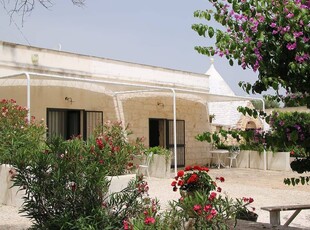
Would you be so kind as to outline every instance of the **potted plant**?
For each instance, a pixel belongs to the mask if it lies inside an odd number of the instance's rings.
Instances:
[[[236,218],[239,219],[243,220],[252,221],[256,222],[258,217],[258,215],[254,212],[255,208],[254,209],[252,206],[251,211],[248,207],[249,204],[253,203],[254,199],[253,198],[249,198],[243,197],[242,199],[238,198],[236,200]]]
[[[206,167],[195,166],[191,167],[192,166],[188,166],[183,170],[178,171],[177,175],[171,185],[173,186],[173,191],[177,191],[179,188],[181,196],[186,196],[189,194],[193,194],[196,192],[200,192],[205,194],[209,194],[212,191],[216,189],[216,187],[215,183],[211,177],[208,173],[209,169]]]
[[[186,224],[195,229],[219,229],[229,229],[233,227],[234,223],[236,224],[235,218],[247,205],[253,201],[252,198],[247,200],[243,199],[238,199],[234,200],[226,195],[222,195],[222,189],[217,185],[216,181],[223,182],[226,180],[222,177],[217,177],[214,181],[208,173],[209,169],[205,167],[197,166],[188,166],[183,170],[179,171],[175,179],[171,184],[174,192],[180,190],[181,198],[173,203],[171,202],[172,210],[178,210],[178,216],[181,216],[186,219],[189,223]],[[247,201],[247,203],[243,202]]]
[[[158,146],[154,147],[150,147],[146,152],[147,156],[151,151],[153,153],[152,156],[149,167],[149,172],[151,176],[161,178],[170,178],[171,160],[171,151],[165,148]]]
[[[273,112],[270,118],[270,126],[272,130],[271,136],[270,147],[274,152],[278,152],[283,151],[288,153],[296,159],[289,165],[287,167],[291,169],[300,173],[310,171],[310,165],[306,163],[307,159],[310,155],[310,114],[305,112]],[[304,157],[306,159],[300,159]]]

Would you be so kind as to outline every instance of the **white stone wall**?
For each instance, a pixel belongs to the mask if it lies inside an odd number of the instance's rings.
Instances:
[[[209,92],[209,80],[207,75],[163,68],[109,59],[83,55],[60,51],[21,45],[10,43],[0,41],[0,76],[22,72],[35,72],[62,75],[73,76],[82,75],[102,79],[107,79],[116,81],[120,80],[126,82],[144,84],[158,84],[165,86],[195,89],[200,89]],[[38,62],[36,63],[32,61],[33,55],[36,55]]]
[[[209,163],[210,159],[209,150],[209,144],[195,140],[195,136],[200,133],[210,130],[209,124],[207,121],[208,114],[205,106],[202,103],[181,99],[176,100],[177,110],[177,120],[185,120],[185,164],[188,165]],[[133,132],[133,137],[146,137],[145,144],[148,145],[149,141],[148,137],[149,135],[149,118],[169,119],[173,119],[173,111],[172,98],[168,97],[167,98],[161,97],[150,97],[148,98],[136,98],[128,99],[123,102],[123,106],[125,117],[125,124],[129,123],[129,127]],[[163,103],[165,106],[158,106],[158,102]]]
[[[103,116],[104,120],[116,120],[116,108],[112,97],[101,93],[92,92],[85,90],[75,88],[67,87],[51,87],[45,86],[37,87],[31,87],[31,116],[35,116],[38,120],[42,119],[46,120],[46,108],[69,109],[85,110],[94,111],[103,111]],[[27,103],[26,98],[26,90],[24,86],[17,86],[15,87],[12,86],[8,87],[1,87],[0,94],[0,99],[4,98],[8,99],[12,99],[16,100],[19,105],[26,107]],[[65,97],[72,97],[72,103],[65,100]]]

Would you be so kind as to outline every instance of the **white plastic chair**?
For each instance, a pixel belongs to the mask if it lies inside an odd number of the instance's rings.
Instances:
[[[138,170],[139,173],[142,168],[145,172],[146,170],[147,177],[150,178],[149,174],[149,170],[147,169],[149,169],[149,165],[152,159],[153,153],[154,152],[150,152],[147,156],[144,163],[139,165]]]
[[[230,151],[230,156],[226,158],[230,159],[229,168],[231,168],[234,160],[235,160],[235,164],[237,168],[237,156],[238,156],[240,152],[240,148],[237,146],[232,147],[229,151]]]

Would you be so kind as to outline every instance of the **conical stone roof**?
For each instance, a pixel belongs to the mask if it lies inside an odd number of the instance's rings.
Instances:
[[[211,65],[206,74],[209,75],[209,83],[210,93],[213,94],[218,94],[222,95],[235,96],[234,92],[232,90],[229,86],[214,67],[214,61],[215,60],[211,59]]]
[[[214,114],[215,116],[214,124],[235,127],[240,119],[241,115],[237,110],[237,106],[245,106],[247,102],[243,101],[234,101],[230,102],[214,102],[208,103],[209,110],[209,114]],[[211,59],[211,65],[206,74],[209,75],[209,85],[211,94],[216,94],[230,96],[235,96],[235,93],[233,91],[222,77],[215,68],[213,59]]]

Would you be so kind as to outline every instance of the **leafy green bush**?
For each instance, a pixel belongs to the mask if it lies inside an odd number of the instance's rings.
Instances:
[[[42,123],[36,124],[34,119],[27,121],[27,109],[18,106],[14,100],[2,100],[0,106],[1,110],[0,117],[0,163],[10,163],[14,169],[12,176],[13,184],[23,190],[25,194],[23,198],[24,202],[20,211],[32,220],[34,229],[119,229],[123,227],[123,221],[141,212],[141,208],[144,201],[144,196],[148,189],[147,183],[140,178],[131,182],[125,189],[118,193],[108,194],[110,182],[107,176],[117,175],[126,173],[133,165],[130,161],[133,155],[144,153],[145,148],[139,138],[133,143],[128,141],[129,132],[121,126],[119,122],[108,122],[98,129],[94,136],[86,142],[78,136],[66,141],[59,137],[54,137],[45,141],[45,127]]]
[[[46,144],[45,151],[40,151],[34,152],[31,160],[18,165],[16,169],[17,173],[13,179],[15,186],[18,186],[25,191],[24,203],[20,211],[33,220],[33,228],[38,229],[110,229],[121,228],[124,220],[133,215],[141,209],[142,197],[147,190],[147,185],[140,179],[130,183],[128,187],[121,192],[108,195],[108,191],[110,182],[107,176],[112,174],[115,169],[111,163],[105,163],[102,156],[110,153],[110,150],[102,151],[96,151],[99,147],[92,142],[86,142],[78,137],[65,141],[60,138],[55,138]]]
[[[142,142],[142,138],[138,138],[133,142],[129,142],[128,137],[131,133],[127,128],[123,128],[121,122],[113,122],[107,121],[102,127],[98,127],[93,138],[90,141],[92,142],[91,151],[97,156],[99,161],[107,168],[114,169],[109,172],[110,176],[121,175],[125,174],[128,171],[132,170],[134,166],[132,162],[134,155],[142,155],[145,153],[146,149]]]
[[[228,149],[232,146],[231,145],[228,141],[228,138],[236,139],[238,143],[241,139],[240,132],[237,130],[224,130],[222,129],[217,132],[216,131],[212,133],[210,132],[204,132],[201,134],[196,135],[195,139],[199,141],[207,141],[207,142],[212,144],[214,148],[219,149]]]
[[[41,144],[44,139],[45,127],[42,120],[38,124],[33,116],[29,122],[27,116],[28,111],[27,109],[16,104],[16,101],[12,99],[9,100],[3,99],[0,102],[0,164],[12,164],[18,162],[22,163],[25,159],[30,160],[29,158],[34,150],[38,150],[42,148]]]
[[[31,161],[24,162],[24,165],[17,164],[17,174],[14,180],[14,185],[18,186],[25,191],[24,204],[21,211],[34,220],[34,227],[38,229],[56,229],[67,228],[74,229],[71,225],[76,221],[80,223],[80,221],[85,222],[86,218],[83,221],[79,218],[93,217],[98,215],[108,189],[109,181],[105,178],[109,171],[100,161],[96,160],[97,156],[92,154],[91,147],[78,138],[67,141],[56,138],[46,145],[45,151],[39,151],[33,152]]]
[[[281,150],[286,151],[294,151],[294,146],[299,146],[307,157],[310,153],[310,113],[302,112],[273,112],[269,123],[272,131],[271,135],[271,139],[270,143],[268,143],[270,147]]]

